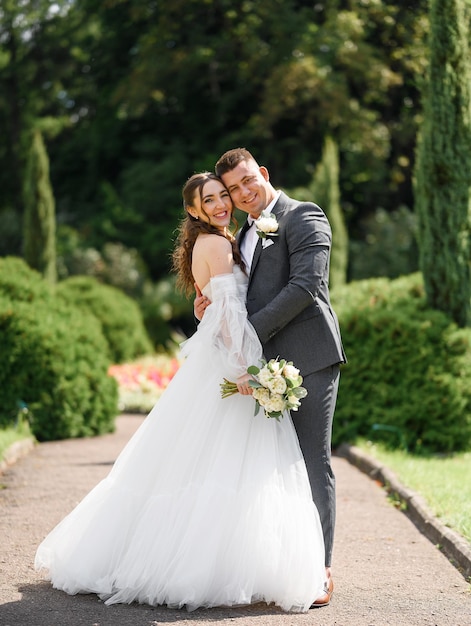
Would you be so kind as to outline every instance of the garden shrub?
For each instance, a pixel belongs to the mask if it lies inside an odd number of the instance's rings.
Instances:
[[[48,281],[43,280],[42,276],[36,271],[31,269],[21,257],[9,257],[0,257],[0,294],[10,297],[14,301],[34,302],[38,300],[47,299],[53,297],[54,293],[52,284]]]
[[[144,323],[156,349],[162,352],[174,351],[178,343],[195,332],[196,327],[193,309],[193,298],[188,299],[176,289],[175,275],[171,275],[157,283],[147,283],[139,300],[139,304],[143,315]]]
[[[414,274],[391,281],[387,279],[373,279],[352,283],[333,292],[333,303],[339,317],[348,364],[343,366],[334,423],[333,442],[334,447],[345,441],[352,442],[358,437],[382,438],[393,446],[403,446],[413,452],[448,452],[471,449],[471,329],[459,329],[444,313],[427,308],[421,275]]]
[[[73,276],[59,283],[57,287],[57,293],[68,302],[94,314],[101,323],[103,333],[108,343],[110,360],[115,363],[121,363],[145,354],[153,353],[153,347],[145,328],[139,306],[129,297],[120,290],[112,286],[103,284],[94,278],[85,276]]]
[[[24,402],[29,409],[33,434],[40,440],[49,440],[92,435],[108,432],[114,430],[114,419],[118,411],[117,383],[108,373],[109,361],[106,342],[99,322],[94,316],[68,304],[57,297],[38,273],[32,270],[20,259],[0,259],[0,385],[0,427],[13,424],[18,413],[18,402]]]

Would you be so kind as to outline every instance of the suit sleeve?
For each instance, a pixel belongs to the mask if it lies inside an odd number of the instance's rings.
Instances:
[[[285,219],[283,235],[289,261],[289,278],[287,283],[272,300],[261,309],[250,316],[250,320],[262,342],[266,342],[270,339],[308,307],[313,305],[323,282],[327,283],[331,241],[331,229],[325,214],[317,205],[310,203],[301,203],[297,208],[288,213]]]

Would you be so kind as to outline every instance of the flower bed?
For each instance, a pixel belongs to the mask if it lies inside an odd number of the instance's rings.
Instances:
[[[119,411],[130,413],[148,413],[155,404],[179,368],[181,362],[175,357],[161,356],[145,357],[134,362],[111,366],[108,373],[117,380],[119,388]]]

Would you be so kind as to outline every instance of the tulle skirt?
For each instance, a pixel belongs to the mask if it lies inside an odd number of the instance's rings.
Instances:
[[[157,404],[123,450],[110,472],[45,539],[37,549],[35,569],[44,569],[53,586],[70,594],[95,593],[108,604],[136,602],[192,610],[199,607],[230,606],[259,602],[274,603],[286,611],[306,611],[314,600],[322,594],[325,577],[323,537],[317,510],[312,501],[306,470],[291,418],[287,415],[279,421],[266,418],[262,412],[254,416],[254,399],[237,394],[221,400],[219,385],[223,378],[216,370],[205,371],[209,351],[202,347],[192,351]]]

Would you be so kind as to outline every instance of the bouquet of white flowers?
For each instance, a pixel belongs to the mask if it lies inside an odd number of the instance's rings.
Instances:
[[[307,390],[301,386],[303,379],[298,370],[292,363],[278,358],[267,361],[261,360],[262,367],[250,366],[246,371],[254,377],[248,384],[253,388],[253,397],[256,402],[255,415],[257,415],[261,406],[264,410],[266,417],[280,418],[285,410],[297,411],[300,405],[300,400],[307,395]],[[220,385],[222,398],[238,393],[237,384],[224,378],[224,382]]]

